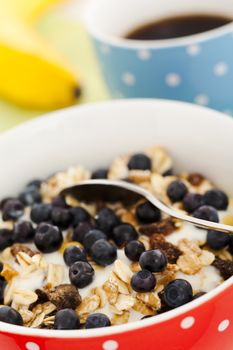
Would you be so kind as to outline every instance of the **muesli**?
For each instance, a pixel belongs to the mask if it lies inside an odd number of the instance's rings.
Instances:
[[[198,218],[229,224],[233,224],[233,205],[228,196],[203,175],[196,173],[183,173],[178,175],[173,172],[173,160],[162,146],[153,146],[141,153],[121,156],[113,161],[107,169],[101,169],[91,172],[81,166],[72,167],[65,171],[60,172],[45,180],[34,180],[16,197],[6,198],[1,201],[0,244],[0,321],[22,326],[37,328],[70,329],[107,327],[126,323],[157,315],[188,303],[216,287],[233,275],[233,237],[223,232],[207,231],[169,217],[147,202],[143,201],[126,206],[121,203],[94,202],[90,204],[82,203],[69,196],[64,198],[59,195],[62,190],[83,180],[100,178],[119,179],[129,181],[146,188],[174,207]]]

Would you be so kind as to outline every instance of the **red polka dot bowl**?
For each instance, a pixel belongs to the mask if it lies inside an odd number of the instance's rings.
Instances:
[[[35,177],[45,177],[56,171],[78,163],[93,168],[106,165],[117,155],[127,152],[134,152],[153,144],[162,144],[169,149],[174,160],[176,170],[200,171],[208,176],[227,192],[233,195],[232,181],[233,171],[232,155],[233,143],[233,119],[208,109],[184,103],[158,100],[126,100],[76,107],[59,111],[24,124],[0,136],[0,150],[1,168],[0,197],[16,194],[26,182]],[[232,350],[233,336],[233,277],[212,291],[194,301],[179,308],[157,316],[132,323],[102,329],[65,331],[34,329],[15,326],[0,322],[0,350],[155,350],[220,350]]]

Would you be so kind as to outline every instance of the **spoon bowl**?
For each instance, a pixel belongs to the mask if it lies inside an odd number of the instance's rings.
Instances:
[[[233,233],[233,226],[222,224],[200,219],[184,214],[180,211],[169,206],[163,202],[154,194],[153,194],[144,188],[134,184],[125,181],[105,180],[99,179],[101,180],[91,180],[83,181],[71,187],[65,189],[59,194],[64,197],[68,195],[80,201],[87,202],[103,201],[106,202],[122,202],[127,205],[129,205],[143,199],[148,201],[163,212],[172,217],[184,221],[188,222],[202,228],[209,230],[220,231],[229,233]]]

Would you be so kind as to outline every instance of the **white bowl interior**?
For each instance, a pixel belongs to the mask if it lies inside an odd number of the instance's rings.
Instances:
[[[217,112],[185,103],[154,100],[125,100],[72,108],[56,112],[50,115],[25,124],[0,136],[0,150],[1,168],[0,197],[16,194],[30,179],[46,177],[59,170],[65,169],[72,165],[81,164],[91,169],[103,166],[108,166],[115,157],[121,154],[143,150],[148,145],[161,144],[168,148],[175,162],[175,171],[198,171],[211,178],[217,185],[233,195],[233,188],[232,184],[233,172],[232,154],[233,144],[233,120]]]
[[[88,21],[90,26],[100,33],[107,34],[113,36],[122,36],[132,29],[138,26],[160,18],[181,14],[200,13],[215,14],[220,15],[233,16],[233,2],[228,0],[187,0],[139,0],[125,0],[121,2],[118,0],[97,0],[99,1],[92,0],[91,4],[88,9]]]

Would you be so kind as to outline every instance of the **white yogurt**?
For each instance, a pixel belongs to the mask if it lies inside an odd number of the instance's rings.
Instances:
[[[39,270],[34,272],[29,275],[25,276],[16,276],[14,279],[14,287],[19,289],[26,290],[30,290],[34,291],[37,289],[41,289],[41,288],[44,284],[45,277],[45,273],[41,270]]]
[[[208,267],[203,267],[197,274],[193,275],[188,275],[181,272],[176,273],[176,278],[179,278],[187,280],[192,286],[195,294],[200,291],[207,292],[213,289],[222,283],[222,278],[220,275],[219,271],[213,266],[206,266]]]
[[[185,238],[192,241],[196,242],[201,245],[205,244],[207,237],[207,230],[201,229],[198,228],[191,224],[184,222],[179,230],[177,230],[173,233],[167,236],[166,235],[166,240],[171,243],[175,245],[177,245],[180,240]]]

